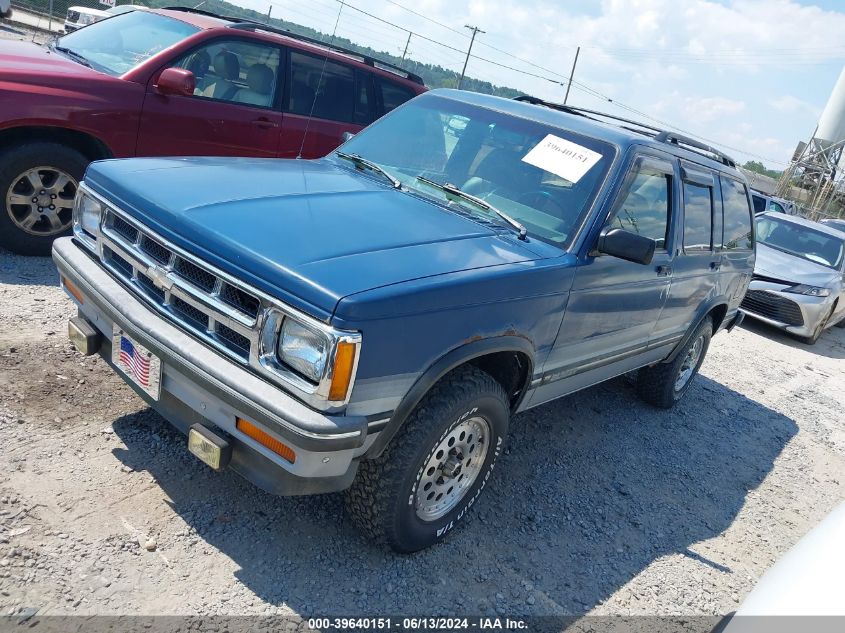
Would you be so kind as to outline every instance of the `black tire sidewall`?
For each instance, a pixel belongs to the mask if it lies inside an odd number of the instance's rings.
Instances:
[[[70,234],[71,227],[60,233],[48,236],[38,236],[25,233],[13,222],[6,204],[6,196],[13,180],[28,168],[38,166],[50,166],[65,172],[73,177],[77,182],[81,181],[89,161],[78,151],[61,144],[48,142],[34,142],[24,144],[16,148],[10,148],[0,152],[0,245],[17,253],[27,255],[49,255],[52,242],[59,237]]]
[[[704,361],[712,338],[712,323],[709,319],[705,319],[696,329],[684,348],[678,355],[675,361],[668,387],[671,393],[672,401],[679,402],[690,388]],[[676,391],[674,386],[684,360],[690,348],[699,337],[704,336],[703,349],[692,374],[680,391]]]
[[[409,552],[425,548],[441,540],[463,521],[471,508],[489,485],[489,480],[504,446],[504,440],[507,434],[509,413],[502,400],[492,395],[484,395],[471,402],[453,408],[446,419],[451,420],[447,426],[433,425],[430,431],[402,480],[401,489],[404,494],[397,495],[396,501],[398,506],[395,510],[394,548]],[[491,435],[485,460],[475,482],[457,505],[444,516],[434,521],[424,521],[417,516],[415,505],[416,488],[430,457],[444,437],[462,421],[473,416],[483,417],[488,423]]]

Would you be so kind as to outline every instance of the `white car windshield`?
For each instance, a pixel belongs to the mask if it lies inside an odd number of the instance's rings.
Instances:
[[[778,250],[833,269],[840,269],[845,251],[845,242],[841,239],[799,224],[773,217],[764,216],[757,218],[757,241]]]
[[[54,49],[69,56],[74,60],[106,73],[117,76],[125,73],[159,52],[195,33],[200,29],[182,21],[146,11],[132,11],[103,20],[60,38],[53,45]]]

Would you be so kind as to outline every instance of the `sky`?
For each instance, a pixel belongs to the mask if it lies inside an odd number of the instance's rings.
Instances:
[[[660,127],[674,127],[709,142],[740,161],[759,160],[769,168],[784,169],[798,141],[809,139],[845,62],[845,0],[720,0],[344,0],[343,8],[338,0],[231,0],[240,4],[272,15],[332,33],[364,45],[401,55],[412,30],[408,53],[410,58],[460,71],[470,39],[465,25],[474,25],[486,32],[477,36],[466,73],[470,76],[515,88],[545,99],[562,102],[577,46],[581,48],[568,103],[645,121]]]

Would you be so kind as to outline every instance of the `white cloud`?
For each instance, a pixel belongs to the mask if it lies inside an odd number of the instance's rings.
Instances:
[[[792,95],[787,94],[776,98],[770,99],[768,103],[773,109],[783,113],[788,113],[805,112],[817,118],[821,113],[821,108]]]

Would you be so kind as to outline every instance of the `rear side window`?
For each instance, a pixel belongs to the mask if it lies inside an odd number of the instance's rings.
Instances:
[[[713,211],[713,199],[712,194],[713,188],[696,182],[684,182],[684,251],[712,250]]]
[[[726,250],[753,250],[752,225],[752,214],[749,207],[746,186],[738,181],[727,178],[721,178],[721,187],[723,203],[724,222],[723,227],[723,245]]]
[[[366,94],[355,88],[355,74],[352,68],[326,59],[292,51],[291,56],[291,79],[288,106],[288,110],[293,113],[307,116],[312,114],[317,118],[353,123],[356,119],[356,110],[360,111],[359,99],[366,99]]]
[[[752,194],[752,201],[754,209],[754,213],[764,213],[767,209],[766,199],[758,195]]]
[[[671,165],[639,157],[632,168],[628,186],[608,226],[618,228],[654,239],[657,244],[657,249],[665,250],[670,215]]]
[[[380,92],[383,106],[385,114],[417,95],[408,88],[382,78],[378,78],[376,83]]]

